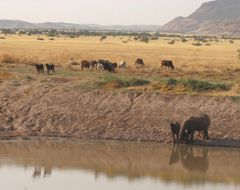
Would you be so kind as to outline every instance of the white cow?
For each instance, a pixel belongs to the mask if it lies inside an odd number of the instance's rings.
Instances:
[[[127,66],[127,62],[123,61],[121,61],[119,65],[119,68],[126,68]]]
[[[99,63],[97,65],[97,71],[104,71],[104,67],[103,64]]]

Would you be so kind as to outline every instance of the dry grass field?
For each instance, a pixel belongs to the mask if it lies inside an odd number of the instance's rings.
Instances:
[[[76,72],[89,78],[93,75],[92,81],[101,74],[97,73],[93,74],[92,72],[80,73],[77,66],[69,66],[72,61],[107,59],[113,62],[119,62],[123,60],[127,61],[128,65],[128,69],[119,71],[115,75],[103,73],[104,77],[109,77],[105,80],[112,80],[113,77],[124,78],[131,76],[148,80],[152,83],[144,87],[144,89],[180,92],[184,91],[182,85],[176,85],[176,83],[180,84],[179,80],[195,79],[201,81],[207,81],[213,84],[219,83],[231,86],[226,90],[217,90],[213,89],[210,94],[218,95],[239,96],[240,92],[240,62],[237,51],[240,47],[240,41],[235,40],[232,44],[228,40],[210,41],[210,47],[204,44],[201,46],[193,46],[194,41],[191,39],[184,43],[179,39],[175,38],[176,42],[173,46],[167,43],[174,38],[163,38],[146,43],[137,41],[130,37],[109,37],[103,41],[100,41],[100,37],[82,37],[70,39],[69,37],[58,37],[51,41],[47,36],[27,36],[9,35],[4,39],[0,39],[0,63],[1,65],[0,80],[16,74],[11,72],[11,69],[6,69],[8,66],[13,64],[20,67],[26,67],[35,63],[53,63],[61,67],[61,72],[66,74],[66,70],[77,76]],[[168,59],[173,60],[176,70],[170,71],[160,68],[160,63],[162,59]],[[143,58],[145,62],[146,66],[138,69],[134,67],[134,61],[138,58]],[[157,84],[162,80],[167,80],[167,85]],[[43,40],[37,40],[38,37],[45,39]],[[184,84],[184,87],[188,86]]]

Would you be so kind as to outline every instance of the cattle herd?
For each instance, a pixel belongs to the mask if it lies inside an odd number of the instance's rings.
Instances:
[[[127,63],[126,61],[122,61],[118,64],[119,63],[113,63],[107,60],[102,60],[94,61],[82,60],[80,64],[81,70],[90,70],[103,71],[115,73],[117,68],[122,69],[126,68],[127,67]],[[161,68],[166,67],[166,68],[174,70],[174,65],[172,61],[170,60],[162,60],[161,63]],[[54,64],[45,64],[46,69],[48,74],[52,73],[51,74],[55,73],[55,68]],[[36,65],[37,74],[44,74],[44,65],[42,64],[36,64],[35,67]],[[135,66],[144,66],[145,64],[143,60],[144,59],[138,58],[135,62]]]

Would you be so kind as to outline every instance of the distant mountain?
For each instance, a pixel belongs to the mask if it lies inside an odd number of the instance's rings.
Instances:
[[[160,30],[161,26],[157,25],[104,25],[84,24],[76,24],[60,22],[53,22],[37,23],[33,23],[17,20],[0,20],[0,28],[7,28],[12,29],[10,28],[21,29],[50,29],[65,30],[63,29],[70,30],[75,30],[73,29],[80,30],[101,31],[114,31],[133,32],[154,32]]]
[[[0,20],[0,28],[33,28],[34,26],[33,24],[28,22],[16,20]]]
[[[177,17],[172,21],[162,27],[162,30],[166,32],[172,32],[191,33],[214,34],[240,35],[240,0],[217,0],[205,3],[191,15],[187,17]]]

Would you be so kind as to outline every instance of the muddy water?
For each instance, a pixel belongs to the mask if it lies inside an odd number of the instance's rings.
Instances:
[[[34,139],[36,140],[22,141],[0,142],[0,177],[1,181],[0,188],[6,190],[72,190],[79,189],[92,190],[101,189],[108,190],[112,189],[117,190],[129,190],[176,189],[240,189],[240,149],[235,149],[192,147],[172,147],[171,145],[146,143],[110,142],[105,142],[53,139]]]

